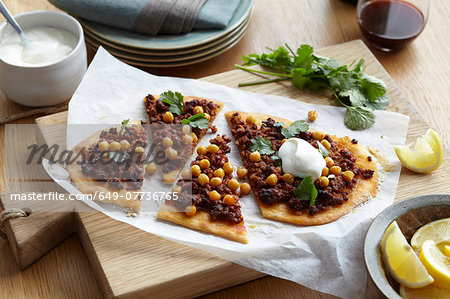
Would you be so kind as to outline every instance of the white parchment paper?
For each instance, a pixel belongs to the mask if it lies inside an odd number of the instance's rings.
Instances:
[[[397,113],[376,111],[376,125],[366,131],[352,131],[345,127],[343,121],[345,110],[339,107],[313,105],[283,97],[245,92],[241,90],[196,80],[154,76],[120,62],[100,47],[70,104],[69,109],[68,124],[116,124],[127,118],[134,120],[146,119],[143,102],[143,98],[148,94],[157,94],[169,90],[179,91],[183,94],[215,99],[226,103],[214,122],[220,133],[232,137],[223,113],[230,110],[236,110],[265,113],[293,120],[305,119],[308,111],[313,109],[318,111],[318,118],[310,127],[343,137],[347,135],[357,139],[359,143],[378,149],[395,167],[394,172],[380,173],[383,178],[377,198],[357,208],[346,216],[332,223],[320,226],[302,227],[264,219],[252,195],[247,195],[241,199],[242,210],[249,236],[249,244],[241,244],[157,220],[154,213],[143,213],[135,218],[127,217],[122,211],[110,210],[93,202],[86,202],[92,207],[117,220],[125,222],[150,233],[200,249],[250,268],[278,277],[294,281],[315,290],[346,298],[364,297],[366,285],[366,271],[363,258],[363,244],[365,233],[371,221],[376,215],[393,202],[399,177],[401,166],[395,156],[393,145],[405,143],[409,117]],[[70,178],[58,169],[47,165],[46,169],[56,181],[70,192],[79,193],[70,183]],[[99,129],[95,127],[92,132],[69,132],[67,148],[71,148]],[[229,159],[234,166],[243,165],[234,144]],[[205,136],[200,144],[206,144],[214,135]]]

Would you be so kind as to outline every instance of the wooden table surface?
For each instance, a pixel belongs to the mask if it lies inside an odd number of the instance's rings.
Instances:
[[[148,69],[152,74],[194,78],[198,78],[233,69],[233,65],[240,62],[240,58],[244,54],[263,52],[265,45],[273,48],[284,43],[296,46],[302,43],[307,43],[319,48],[360,38],[362,38],[357,24],[355,6],[336,0],[256,0],[255,12],[248,31],[245,36],[235,47],[218,57],[196,65],[167,69]],[[450,65],[447,60],[450,53],[450,24],[447,20],[450,16],[450,6],[448,0],[432,0],[428,23],[423,33],[407,48],[397,53],[384,53],[371,49],[376,56],[400,87],[431,128],[437,131],[446,147],[450,146],[449,109],[448,100],[450,92]],[[72,236],[37,262],[22,272],[16,264],[8,244],[0,238],[0,298],[100,298],[101,294],[94,278],[87,259],[76,236]],[[303,287],[294,283],[271,277],[267,277],[212,294],[207,298],[226,298],[249,297],[268,298],[277,297],[282,298],[301,297]],[[57,10],[45,0],[3,0],[13,14],[40,9]],[[25,110],[24,108],[0,98],[0,117]],[[0,139],[0,166],[4,163],[4,142]],[[28,118],[15,123],[33,123],[35,118]],[[0,126],[0,136],[4,135],[4,126]],[[329,298],[324,294],[317,294],[317,298]],[[0,181],[0,191],[3,185]]]

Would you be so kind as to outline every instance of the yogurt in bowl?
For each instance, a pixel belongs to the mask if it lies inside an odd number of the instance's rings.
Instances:
[[[70,99],[81,81],[87,68],[86,49],[82,27],[74,18],[66,14],[52,11],[35,11],[16,15],[15,18],[30,40],[24,47],[21,42],[19,37],[8,23],[4,22],[0,26],[0,88],[7,97],[17,103],[27,106],[46,106],[58,104]]]
[[[46,26],[43,26],[29,29],[24,32],[29,40],[29,42],[24,46],[18,34],[14,33],[5,37],[3,41],[0,44],[0,59],[1,59],[10,64],[20,66],[42,66],[54,63],[63,59],[71,53],[76,46],[78,40],[75,35],[65,30]]]

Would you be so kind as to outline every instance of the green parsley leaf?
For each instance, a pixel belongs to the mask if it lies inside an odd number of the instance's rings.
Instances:
[[[373,114],[369,109],[384,110],[389,103],[386,93],[386,84],[381,80],[372,76],[362,73],[365,68],[365,61],[361,58],[354,66],[354,63],[348,66],[335,59],[314,55],[312,46],[306,45],[302,45],[294,52],[287,44],[286,47],[280,47],[276,50],[268,49],[271,53],[264,53],[260,55],[252,54],[243,57],[244,63],[248,65],[258,64],[274,71],[266,71],[248,68],[238,65],[236,67],[246,71],[276,77],[265,80],[248,83],[241,83],[240,86],[245,86],[290,80],[292,85],[302,90],[306,88],[316,90],[325,88],[330,90],[340,104],[345,107],[359,108],[357,109],[350,109],[346,116],[344,123],[351,128],[359,128],[370,127],[373,123],[374,119]]]
[[[198,113],[186,119],[183,119],[182,121],[182,125],[189,125],[194,128],[205,129],[207,129],[209,126],[209,121],[206,117],[205,119],[205,113]]]
[[[278,122],[274,123],[274,127],[282,127],[287,126],[284,122],[280,121],[282,122]]]
[[[347,106],[347,109],[344,120],[345,125],[352,130],[366,129],[374,125],[375,120],[375,116],[372,110],[368,108],[362,107],[355,107]]]
[[[325,158],[326,157],[328,157],[329,153],[329,152],[318,140],[317,142],[318,150],[321,155]]]
[[[282,129],[281,132],[284,137],[288,139],[293,137],[299,133],[300,131],[304,131],[308,130],[309,126],[305,121],[301,120],[298,120],[293,123],[285,128]]]
[[[117,151],[115,152],[109,152],[109,157],[115,161],[115,162],[120,163],[121,163],[127,159],[128,155],[126,152],[121,151]]]
[[[178,92],[168,91],[161,94],[160,93],[160,97],[161,101],[170,105],[169,110],[170,112],[178,115],[182,115],[183,113],[183,106],[184,108],[183,101],[183,95]]]
[[[264,137],[258,137],[250,140],[250,148],[252,152],[257,151],[261,154],[268,155],[275,153],[273,149],[272,144],[270,140]]]
[[[297,187],[294,193],[300,200],[305,200],[310,202],[309,207],[313,206],[315,203],[315,199],[317,198],[318,192],[311,177],[312,176],[307,175],[301,182]]]
[[[278,153],[274,154],[276,155],[271,156],[271,158],[274,162],[275,167],[276,166],[280,166],[282,165],[282,161],[280,157],[279,158]]]
[[[126,125],[129,123],[129,119],[125,119],[127,120],[123,120],[121,124],[122,124],[120,129],[118,135],[121,135],[125,129]]]

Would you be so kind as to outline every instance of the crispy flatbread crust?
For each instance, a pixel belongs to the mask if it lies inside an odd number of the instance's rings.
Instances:
[[[141,204],[141,200],[135,199],[136,196],[135,191],[139,191],[139,189],[133,190],[118,190],[111,187],[104,182],[97,181],[82,173],[81,165],[75,162],[74,162],[66,166],[66,169],[75,185],[78,190],[86,194],[97,195],[95,200],[102,202],[113,204],[120,207],[129,212],[139,212]],[[98,143],[102,130],[89,137],[72,149],[75,154],[79,153],[83,148],[88,149],[92,145]],[[99,193],[105,195],[109,193],[113,194],[117,192],[117,200],[113,200],[115,196],[110,199],[98,200]],[[132,199],[127,201],[127,193],[132,193],[128,195]],[[81,156],[76,161],[82,161]]]
[[[199,211],[192,217],[186,216],[184,212],[178,212],[168,205],[164,204],[159,211],[157,215],[158,219],[166,220],[189,228],[223,237],[230,240],[239,242],[244,244],[248,243],[247,232],[245,227],[243,221],[237,224],[230,224],[223,222],[215,221],[217,222],[212,222],[208,213],[204,211]]]
[[[205,100],[216,104],[220,106],[215,110],[216,114],[213,118],[212,116],[210,122],[212,124],[217,115],[221,110],[223,107],[224,103],[219,101],[209,99],[200,97],[190,96],[184,96],[183,101],[186,102],[195,99]],[[180,169],[170,171],[169,173],[164,173],[162,174],[163,180],[165,183],[169,183],[170,184],[174,182],[178,176],[179,172],[184,168],[180,168]],[[207,130],[202,130],[202,131],[198,137],[198,142],[192,146],[195,148],[202,138],[206,133]],[[160,96],[158,95],[153,95],[156,101]]]
[[[359,176],[356,183],[348,196],[348,201],[343,203],[342,205],[328,206],[326,210],[320,212],[313,216],[308,214],[296,215],[293,213],[286,203],[278,203],[271,205],[267,205],[260,202],[258,194],[254,191],[253,192],[263,215],[266,218],[282,221],[304,226],[325,224],[336,220],[352,211],[356,207],[372,198],[377,194],[378,186],[378,181],[377,166],[374,160],[368,162],[367,157],[371,155],[366,148],[359,144],[353,144],[348,136],[340,138],[335,136],[331,136],[334,141],[338,142],[341,146],[346,148],[354,154],[357,159],[355,164],[361,168],[375,170],[371,179],[361,179]],[[264,119],[271,118],[278,122],[282,121],[288,125],[292,123],[292,121],[285,119],[264,114],[256,113],[251,113],[236,111],[225,112],[225,116],[231,128],[231,118],[234,113],[238,112],[244,120],[248,116],[253,115],[256,119],[256,123],[259,127]],[[241,158],[244,158],[241,152]]]

